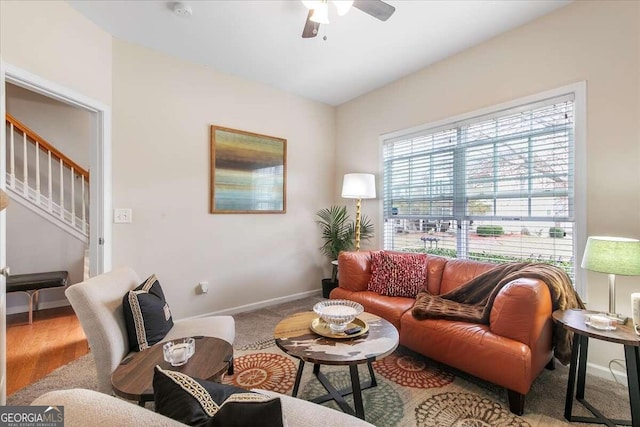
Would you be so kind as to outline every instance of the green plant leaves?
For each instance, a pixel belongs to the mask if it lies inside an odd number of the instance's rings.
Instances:
[[[355,247],[355,222],[350,219],[346,206],[333,206],[316,211],[317,220],[315,221],[320,225],[324,244],[320,249],[323,254],[332,261],[337,259],[340,252],[353,250]],[[365,215],[361,215],[360,236],[361,241],[370,239],[374,234],[374,227],[369,218]]]

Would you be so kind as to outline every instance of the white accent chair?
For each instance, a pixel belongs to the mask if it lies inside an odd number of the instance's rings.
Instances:
[[[83,282],[69,286],[65,293],[82,325],[95,360],[98,384],[98,391],[112,395],[111,374],[130,351],[122,304],[123,297],[130,290],[140,285],[142,281],[131,268],[121,268],[89,279]],[[233,345],[235,334],[235,322],[231,316],[215,316],[174,321],[174,326],[165,337],[163,341],[190,336],[205,336],[223,339]]]

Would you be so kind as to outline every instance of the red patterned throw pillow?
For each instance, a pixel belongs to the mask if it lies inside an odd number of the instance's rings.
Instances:
[[[427,259],[425,254],[415,254],[411,253],[401,254],[382,251],[373,251],[371,254],[371,268],[372,274],[367,289],[383,295],[409,297],[415,298],[419,291],[424,288]]]

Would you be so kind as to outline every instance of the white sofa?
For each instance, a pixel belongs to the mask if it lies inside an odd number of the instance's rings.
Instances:
[[[147,409],[109,395],[86,389],[72,389],[48,392],[33,401],[31,405],[50,406],[64,406],[64,427],[85,427],[89,425],[96,427],[144,426],[165,427],[185,427],[183,424]],[[299,399],[269,391],[256,390],[271,396],[280,397],[285,421],[288,427],[372,427],[373,425],[352,416],[323,406]]]

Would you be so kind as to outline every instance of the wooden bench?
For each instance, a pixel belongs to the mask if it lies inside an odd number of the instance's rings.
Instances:
[[[68,271],[55,271],[53,272],[33,273],[27,274],[11,275],[7,278],[6,287],[6,293],[21,292],[28,294],[29,298],[29,324],[32,324],[33,314],[33,306],[38,307],[38,298],[40,290],[58,287],[63,287],[67,285]]]

